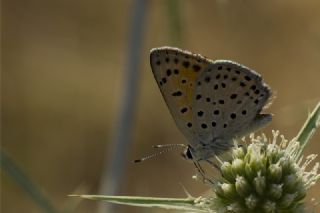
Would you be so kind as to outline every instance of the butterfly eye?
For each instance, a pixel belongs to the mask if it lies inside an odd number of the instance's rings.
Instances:
[[[187,160],[192,160],[193,158],[189,147],[187,147],[181,154],[183,158],[185,158]]]

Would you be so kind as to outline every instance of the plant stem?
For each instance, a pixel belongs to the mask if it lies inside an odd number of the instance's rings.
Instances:
[[[0,164],[2,169],[7,172],[8,176],[9,174],[13,180],[25,191],[29,194],[29,195],[40,208],[42,208],[43,212],[50,213],[54,213],[58,212],[54,207],[51,202],[30,179],[15,163],[3,150],[0,150]]]

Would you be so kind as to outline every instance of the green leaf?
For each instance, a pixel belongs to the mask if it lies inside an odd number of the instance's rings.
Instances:
[[[125,196],[115,196],[95,195],[69,195],[73,197],[78,197],[86,199],[102,201],[106,201],[112,203],[127,205],[143,207],[157,207],[167,209],[184,210],[188,211],[201,212],[207,212],[207,211],[196,205],[196,200],[199,198],[180,198],[182,199],[176,198],[163,198],[147,197]]]
[[[300,143],[300,149],[297,155],[296,156],[296,160],[298,160],[301,156],[305,147],[315,132],[317,127],[319,127],[320,125],[320,102],[319,102],[311,114],[309,115],[307,120],[299,132],[295,139]]]

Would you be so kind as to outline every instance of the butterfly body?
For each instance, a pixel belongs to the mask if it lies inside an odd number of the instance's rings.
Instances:
[[[266,105],[271,95],[271,91],[268,85],[264,83],[260,75],[254,71],[244,66],[232,61],[224,60],[218,60],[214,61],[197,54],[170,47],[151,49],[150,60],[153,73],[162,94],[177,125],[180,130],[188,140],[188,150],[190,155],[194,161],[206,160],[220,154],[229,149],[233,146],[233,139],[241,137],[264,126],[271,121],[272,117],[270,114],[262,114],[261,111]]]

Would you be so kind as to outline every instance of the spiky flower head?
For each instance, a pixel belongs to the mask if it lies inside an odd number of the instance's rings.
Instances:
[[[300,143],[295,140],[289,142],[277,131],[273,131],[273,139],[269,140],[264,134],[258,137],[250,136],[250,144],[246,146],[237,147],[232,150],[232,160],[221,162],[221,177],[213,186],[215,194],[213,197],[198,199],[198,205],[209,212],[234,213],[250,212],[269,213],[275,213],[279,212],[287,213],[304,212],[304,204],[303,200],[306,195],[306,191],[320,179],[318,172],[319,168],[319,163],[315,163],[313,167],[310,171],[306,170],[307,166],[315,159],[317,155],[310,155],[304,158],[299,156]]]

